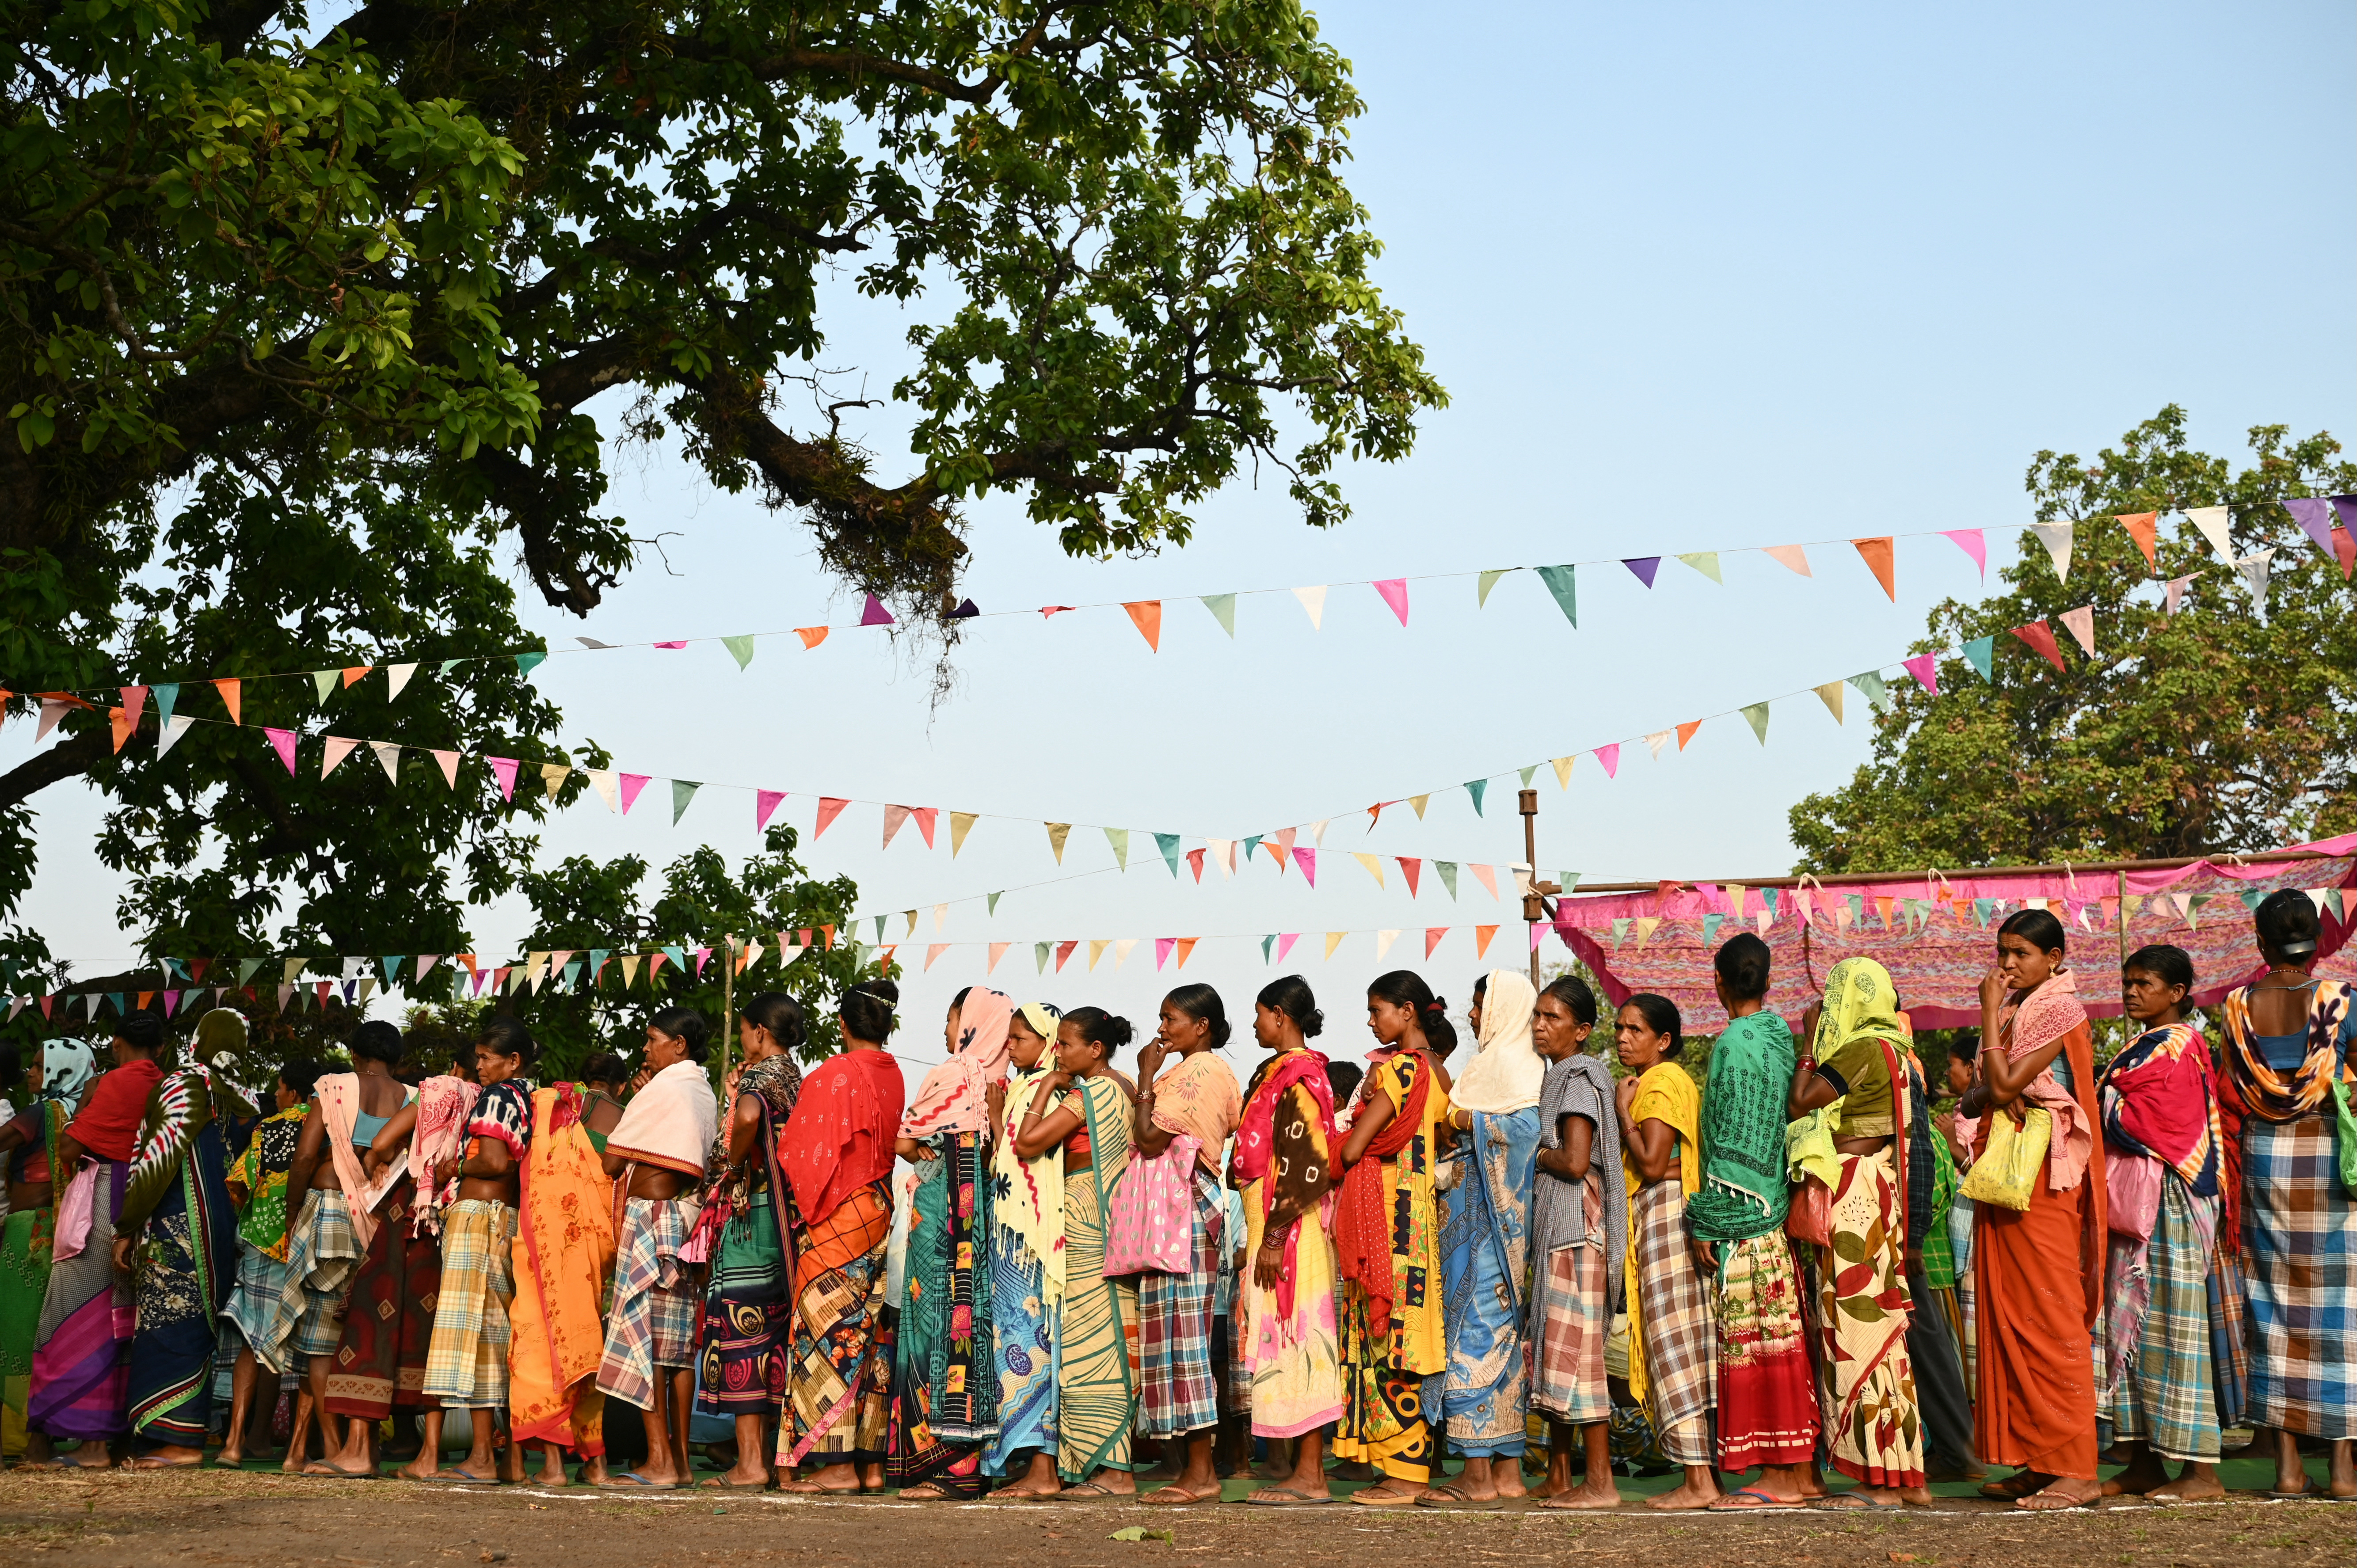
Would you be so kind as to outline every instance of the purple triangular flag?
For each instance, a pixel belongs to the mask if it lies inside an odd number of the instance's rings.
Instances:
[[[1623,563],[1649,589],[1652,587],[1656,573],[1662,558],[1655,556],[1642,558],[1624,559]]]
[[[978,617],[981,613],[971,597],[961,600],[957,607],[949,613],[948,618],[971,618]]]
[[[2357,495],[2344,495],[2330,498],[2330,504],[2339,518],[2343,528],[2357,533]]]
[[[886,607],[878,596],[872,592],[866,596],[866,603],[859,624],[865,626],[895,624],[895,618]]]
[[[2322,498],[2289,499],[2282,503],[2302,529],[2330,559],[2334,554],[2330,540],[2334,509],[2330,499]]]

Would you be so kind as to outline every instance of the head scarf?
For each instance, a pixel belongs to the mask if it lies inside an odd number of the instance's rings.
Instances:
[[[1818,1063],[1828,1062],[1861,1038],[1897,1041],[1907,1037],[1897,1018],[1895,985],[1884,966],[1869,957],[1854,957],[1839,961],[1827,974],[1823,998],[1823,1009],[1813,1041],[1812,1055]]]
[[[248,1022],[239,1012],[225,1008],[209,1010],[199,1023],[188,1052],[191,1062],[226,1074],[240,1064],[247,1047],[249,1036]]]
[[[1050,1004],[1039,1002],[1025,1003],[1016,1010],[1030,1028],[1047,1043],[1039,1063],[1052,1070],[1062,1014],[1060,1010]]]
[[[69,1102],[77,1101],[95,1072],[94,1050],[87,1042],[70,1039],[52,1039],[43,1046],[43,1072],[40,1098]]]
[[[1532,1038],[1536,993],[1525,974],[1501,968],[1490,972],[1481,1003],[1479,1052],[1450,1090],[1451,1105],[1470,1112],[1501,1114],[1538,1105],[1546,1075],[1546,1062],[1537,1055]]]
[[[983,1132],[988,1121],[987,1085],[1003,1077],[1008,1058],[1007,1036],[1012,1015],[1009,997],[978,985],[970,991],[960,1012],[956,1050],[950,1059],[931,1070],[901,1121],[899,1134],[917,1139],[942,1132]]]

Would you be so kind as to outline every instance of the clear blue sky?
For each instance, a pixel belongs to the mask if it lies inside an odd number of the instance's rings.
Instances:
[[[1363,982],[1405,961],[1460,1004],[1477,971],[1469,926],[1504,920],[1492,961],[1523,961],[1512,900],[1376,888],[1344,849],[1505,863],[1521,857],[1510,779],[1478,819],[1461,790],[1364,834],[1361,808],[1894,661],[1940,598],[1981,591],[1972,564],[1944,541],[1901,542],[1894,607],[1846,549],[1818,549],[1809,582],[1754,554],[1729,558],[1722,587],[1671,562],[1650,594],[1617,567],[1583,574],[1581,629],[1570,631],[1531,575],[1509,577],[1478,612],[1471,581],[1417,585],[1406,632],[1367,588],[1336,588],[1319,633],[1288,597],[1243,600],[1234,642],[1188,595],[1938,528],[1988,527],[1996,566],[2028,519],[2020,476],[2040,447],[2090,454],[2170,401],[2185,404],[2205,450],[2239,453],[2248,425],[2357,431],[2357,310],[2352,310],[2357,12],[2321,3],[2247,5],[1464,7],[1436,27],[1428,7],[1352,4],[1319,13],[1369,100],[1351,177],[1389,248],[1378,275],[1453,397],[1406,463],[1351,473],[1351,522],[1318,535],[1248,476],[1203,510],[1196,543],[1154,560],[1074,564],[1005,503],[974,510],[968,590],[986,609],[1158,595],[1169,601],[1158,656],[1117,613],[988,622],[965,646],[953,699],[929,713],[929,679],[875,639],[839,633],[818,653],[769,640],[745,674],[716,647],[551,660],[539,677],[567,713],[569,742],[599,739],[632,771],[772,784],[806,833],[819,792],[1139,829],[1130,870],[956,908],[936,939],[931,905],[1057,875],[1039,826],[984,822],[956,861],[905,834],[882,854],[876,809],[854,807],[806,854],[814,869],[856,876],[865,910],[921,908],[912,970],[927,940],[1017,941],[992,981],[1016,994],[1150,1016],[1171,976],[1152,973],[1152,937],[1303,930],[1295,957],[1335,1021],[1326,1044],[1355,1055]],[[1843,781],[1867,754],[1863,719],[1841,731],[1812,699],[1777,703],[1767,747],[1728,719],[1655,764],[1635,747],[1611,782],[1583,760],[1566,795],[1543,773],[1539,863],[1599,879],[1745,876],[1789,867],[1788,806]],[[658,455],[623,461],[612,498],[645,533],[677,532],[587,624],[528,608],[555,646],[582,631],[612,642],[782,628],[856,615],[816,574],[807,532]],[[89,970],[127,961],[89,797],[57,789],[39,799],[45,857],[26,913]],[[748,798],[709,790],[674,830],[658,783],[626,822],[588,800],[551,827],[546,853],[670,858],[705,840],[737,854],[756,848]],[[1172,886],[1146,831],[1232,836],[1332,814],[1319,893],[1258,864],[1233,885]],[[831,362],[890,385],[906,320],[838,295]],[[952,988],[983,979],[980,949],[960,948],[905,983],[912,1056],[938,1056],[936,1018]],[[1256,942],[1207,940],[1185,973],[1220,985],[1240,1021],[1266,976]],[[1033,976],[1034,938],[1142,937],[1125,969]],[[500,906],[478,921],[479,951],[509,951],[524,912]],[[1404,929],[1386,965],[1363,934],[1321,960],[1326,929]],[[888,411],[857,432],[893,470],[906,421]],[[1103,835],[1074,831],[1068,873],[1111,865]],[[0,738],[0,766],[30,748],[25,724]],[[1423,927],[1458,928],[1426,964]]]

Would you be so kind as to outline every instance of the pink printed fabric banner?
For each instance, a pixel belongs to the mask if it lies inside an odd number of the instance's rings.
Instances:
[[[1834,964],[1851,956],[1873,957],[1890,970],[1903,1007],[1918,1028],[1975,1027],[1980,1023],[1978,984],[1992,961],[1996,928],[2029,900],[2040,899],[2065,925],[2071,958],[2082,972],[2079,992],[2094,1017],[2119,1016],[2117,970],[2122,953],[2149,943],[2174,944],[2190,954],[2197,976],[2196,1005],[2214,1008],[2228,992],[2265,972],[2255,943],[2250,906],[2278,888],[2347,890],[2339,916],[2328,903],[2321,912],[2320,976],[2357,980],[2357,948],[2343,950],[2357,921],[2357,834],[2290,847],[2315,853],[2304,860],[2238,864],[2232,858],[2126,874],[2126,893],[2135,904],[2123,929],[2118,873],[1967,874],[1902,882],[1846,883],[1837,877],[1797,887],[1741,889],[1741,910],[1718,885],[1665,884],[1658,892],[1566,898],[1558,902],[1556,935],[1597,973],[1612,1005],[1641,991],[1663,994],[1679,1005],[1689,1032],[1711,1036],[1727,1024],[1713,988],[1712,955],[1739,929],[1763,936],[1775,957],[1768,1004],[1795,1023]],[[1764,932],[1757,925],[1773,896],[1774,916]]]

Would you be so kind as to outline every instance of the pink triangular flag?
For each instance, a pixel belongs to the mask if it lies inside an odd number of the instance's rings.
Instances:
[[[985,973],[994,972],[996,964],[1003,957],[1012,943],[1001,941],[988,944],[989,951]]]
[[[514,784],[519,766],[518,759],[486,756],[485,759],[493,769],[503,798],[511,801]]]
[[[296,773],[296,736],[291,730],[264,727],[264,735],[291,776]]]
[[[2092,657],[2095,651],[2093,634],[2093,610],[2091,605],[2062,612],[2058,618],[2071,632],[2087,655]]]
[[[933,847],[938,808],[912,808],[911,813],[929,849]]]
[[[359,741],[328,735],[324,739],[323,767],[321,775],[323,779],[333,772],[335,768],[359,745]]]
[[[1924,654],[1902,660],[1902,665],[1908,671],[1930,694],[1936,695],[1939,690],[1936,670],[1936,654]]]
[[[2194,578],[2190,575],[2169,580],[2166,585],[2165,595],[2166,601],[2165,613],[2171,618],[2178,612],[2185,590]]]
[[[1376,580],[1372,585],[1394,613],[1403,627],[1407,625],[1409,618],[1409,603],[1407,585],[1405,578]]]
[[[623,773],[620,777],[621,812],[626,815],[642,789],[651,780],[651,776],[646,776]]]
[[[1297,847],[1292,850],[1293,856],[1303,871],[1306,880],[1311,887],[1315,887],[1316,853],[1315,848]]]
[[[688,645],[685,640],[655,641],[652,646],[658,649],[668,650],[683,650]]]
[[[1986,551],[1984,530],[1978,529],[1942,531],[1943,536],[1948,538],[1974,560],[1985,581],[1986,569]]]
[[[1276,950],[1276,958],[1279,962],[1285,961],[1293,945],[1297,941],[1300,933],[1280,933]]]
[[[910,808],[899,805],[887,804],[884,814],[882,847],[888,848],[899,828],[908,819],[910,814]]]
[[[36,737],[37,743],[46,737],[62,717],[78,704],[62,699],[44,698],[41,702],[40,716]]]
[[[757,831],[765,830],[768,822],[779,805],[786,799],[786,792],[768,789],[757,789]]]
[[[1176,944],[1177,939],[1167,937],[1158,937],[1155,939],[1156,961],[1157,972],[1163,968]]]
[[[1609,779],[1617,776],[1617,763],[1620,748],[1617,742],[1595,748],[1594,753]]]
[[[924,967],[928,971],[941,956],[949,950],[951,944],[945,943],[929,944]]]
[[[850,802],[847,799],[822,798],[820,801],[813,836],[814,840],[823,835],[826,829]]]
[[[455,750],[433,750],[432,753],[445,775],[447,786],[455,789],[456,773],[462,755]]]
[[[1763,553],[1795,573],[1805,577],[1813,576],[1803,546],[1797,544],[1762,547]]]
[[[859,625],[866,626],[895,624],[894,618],[877,595],[870,593],[866,596]]]
[[[139,724],[149,692],[147,685],[127,685],[120,688],[124,708],[127,715],[129,727],[135,731]]]
[[[1494,869],[1491,865],[1472,864],[1469,867],[1490,893],[1494,900],[1499,897],[1497,886],[1494,875]]]
[[[1426,955],[1428,961],[1439,943],[1446,937],[1448,928],[1426,928]]]

